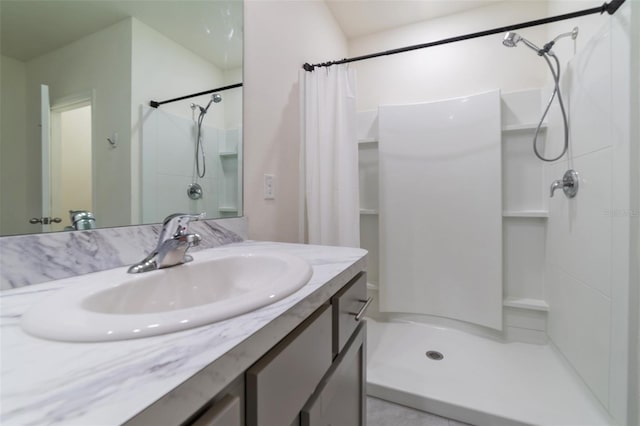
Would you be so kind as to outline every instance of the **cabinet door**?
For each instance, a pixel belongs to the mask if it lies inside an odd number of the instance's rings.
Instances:
[[[337,357],[328,373],[319,386],[316,392],[301,411],[301,426],[362,426],[366,425],[365,414],[365,391],[366,373],[365,350],[366,322],[361,322],[342,352]]]
[[[241,411],[240,397],[228,395],[216,403],[192,424],[195,426],[242,426],[241,419]]]
[[[278,426],[289,425],[298,415],[301,409],[330,367],[332,360],[331,346],[332,342],[332,321],[331,310],[328,305],[324,305],[313,314],[248,370],[246,374],[246,416],[247,426]]]

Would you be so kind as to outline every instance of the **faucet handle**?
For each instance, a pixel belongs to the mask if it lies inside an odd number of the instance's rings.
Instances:
[[[180,213],[171,214],[164,219],[163,226],[159,239],[159,243],[169,238],[183,236],[187,234],[188,228],[188,224],[192,221],[203,219],[207,214],[203,212],[198,214]]]
[[[555,180],[552,184],[550,188],[550,197],[553,197],[554,193],[556,189],[562,188],[567,198],[573,198],[577,194],[579,187],[579,177],[578,173],[574,170],[570,169],[564,175],[562,180]]]

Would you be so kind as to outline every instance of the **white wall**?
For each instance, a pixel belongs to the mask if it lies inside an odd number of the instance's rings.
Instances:
[[[570,112],[572,146],[568,156],[546,168],[546,182],[559,179],[568,168],[575,168],[581,176],[581,188],[575,199],[569,200],[561,195],[550,200],[546,253],[546,296],[550,305],[548,333],[551,340],[569,361],[601,402],[620,424],[627,424],[629,366],[630,262],[630,175],[633,167],[630,152],[630,34],[630,1],[612,17],[595,16],[548,26],[548,38],[570,30],[576,23],[580,28],[576,51],[580,54],[573,58],[573,44],[563,39],[554,49],[563,61],[565,98]],[[558,109],[551,110],[547,153],[559,153],[562,145],[562,130]],[[581,2],[550,1],[549,12],[554,15],[576,10]],[[572,59],[570,68],[565,64]]]
[[[0,90],[2,94],[0,98],[0,210],[0,235],[9,235],[40,232],[41,227],[29,224],[28,220],[35,216],[40,217],[39,210],[39,193],[31,192],[29,186],[31,169],[23,165],[28,164],[29,152],[27,148],[26,127],[26,64],[3,55],[0,59]],[[41,161],[37,157],[34,164],[39,165]]]
[[[224,73],[214,65],[132,17],[131,110],[131,167],[132,173],[131,188],[131,223],[144,223],[141,205],[143,198],[140,185],[142,180],[140,173],[143,160],[140,156],[141,131],[145,121],[154,110],[146,109],[147,116],[143,114],[142,106],[148,106],[150,100],[161,101],[225,86]],[[183,177],[172,180],[165,174],[164,181],[177,192],[180,186],[185,188],[179,193],[176,206],[186,206],[191,200],[187,199],[185,179],[189,180],[191,166],[193,162],[195,145],[195,137],[184,137],[182,141],[177,145],[182,152],[176,154],[178,159],[188,161],[188,164],[176,164],[177,169],[183,170],[187,165],[187,173],[175,173]],[[212,95],[204,95],[199,97],[160,106],[162,112],[192,120],[191,103],[206,106]],[[204,126],[213,127],[223,127],[225,121],[226,95],[225,91],[222,103],[212,104],[204,120]],[[207,178],[214,178],[218,152],[207,151],[206,156],[209,167]],[[215,217],[218,213],[209,208],[208,217]],[[200,204],[193,204],[191,208],[201,208]],[[177,207],[171,211],[176,212]]]
[[[629,424],[640,425],[640,293],[640,245],[640,143],[631,143],[631,159],[636,161],[635,166],[631,168],[631,196],[632,200],[631,211],[636,213],[632,215],[631,240],[631,283],[630,296],[629,300],[631,305],[631,329],[629,334],[631,342],[636,341],[635,351],[631,350],[630,362],[631,366],[630,377],[631,382],[629,399],[637,403],[629,405]],[[631,141],[640,141],[640,6],[637,2],[631,4],[632,13],[631,58],[631,76],[636,76],[631,82],[631,93],[636,95],[631,97]],[[631,378],[635,377],[635,381]]]
[[[29,156],[39,163],[40,159],[40,132],[38,115],[33,114],[40,111],[39,100],[40,83],[49,85],[51,102],[55,104],[58,99],[93,90],[95,95],[93,133],[93,150],[94,213],[99,227],[122,225],[130,221],[130,146],[131,88],[129,84],[131,72],[131,20],[123,20],[105,29],[78,40],[64,47],[27,62],[27,110],[29,114],[27,131]],[[30,190],[40,194],[40,172],[31,175]],[[114,150],[107,141],[115,131],[120,135],[120,145]],[[34,212],[31,216],[39,216],[39,212]]]
[[[60,195],[52,197],[58,201],[53,207],[52,215],[62,218],[63,222],[58,225],[52,225],[52,230],[63,230],[65,225],[70,225],[69,210],[92,210],[91,129],[91,106],[86,106],[60,113],[60,146],[57,151],[59,164],[57,180],[54,184],[55,189],[51,193]]]
[[[140,120],[138,108],[140,104],[148,106],[150,100],[160,101],[224,86],[224,73],[216,66],[136,19],[131,17],[132,33],[132,51],[131,78],[132,104],[134,108],[132,119],[132,127],[136,127]],[[161,106],[163,111],[190,118],[191,114],[190,104],[194,103],[205,106],[210,99],[210,94]],[[219,127],[223,124],[224,115],[221,108],[214,108],[217,104],[213,104],[207,115],[207,124]]]
[[[242,127],[242,106],[243,88],[237,88],[228,90],[222,93],[225,117],[224,118],[224,127],[227,129],[237,129]],[[223,83],[225,86],[235,84],[243,81],[243,74],[242,67],[240,67],[224,71],[224,79]]]
[[[498,88],[504,91],[541,87],[546,80],[546,70],[538,57],[523,46],[508,49],[501,44],[502,34],[482,38],[353,63],[357,70],[358,78],[358,110],[371,110],[382,104],[407,103],[430,101],[479,93]],[[518,2],[516,7],[510,2],[500,3],[379,33],[349,40],[349,56],[356,56],[408,46],[538,18],[547,14],[546,2]],[[518,32],[523,36],[535,42],[543,42],[546,38],[544,27],[534,27]]]
[[[303,63],[308,62],[312,63],[345,56],[347,51],[345,38],[323,1],[253,1],[245,1],[245,34],[244,103],[245,185],[245,211],[248,218],[250,239],[298,242],[299,178],[298,166],[300,138],[298,73]],[[275,200],[263,200],[263,174],[273,174],[275,178]]]

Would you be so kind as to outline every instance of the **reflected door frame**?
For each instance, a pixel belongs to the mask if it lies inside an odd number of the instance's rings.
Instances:
[[[92,147],[95,140],[95,94],[93,90],[81,92],[49,101],[46,106],[48,111],[45,111],[45,98],[44,89],[42,89],[42,115],[43,119],[42,152],[42,192],[43,196],[42,217],[52,217],[55,210],[57,192],[54,174],[56,172],[53,157],[56,153],[56,144],[60,145],[61,119],[62,113],[87,106],[91,107],[91,142]],[[95,164],[95,157],[91,148],[91,189],[93,195],[95,188],[95,183],[93,177],[93,172]],[[51,225],[42,224],[42,232],[54,231]],[[68,214],[61,218],[63,224],[69,221]],[[91,210],[94,211],[94,200],[92,195]],[[47,133],[45,137],[45,115],[47,125],[46,129]]]

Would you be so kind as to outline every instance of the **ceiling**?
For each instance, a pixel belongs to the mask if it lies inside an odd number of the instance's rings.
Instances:
[[[485,6],[503,0],[325,0],[325,1],[342,30],[348,39],[363,36],[406,25]]]
[[[24,62],[66,45],[80,38],[98,31],[131,16],[197,54],[222,69],[234,68],[242,65],[242,0],[230,0],[203,1],[197,0],[133,0],[129,1],[115,0],[85,1],[69,0],[0,0],[0,53]]]
[[[0,0],[0,53],[24,62],[66,45],[77,39],[98,31],[128,17],[132,16],[223,69],[235,68],[242,64],[242,0],[132,0],[128,1],[116,0],[82,1],[74,0]],[[345,35],[350,39],[484,6],[502,0],[324,0]]]

